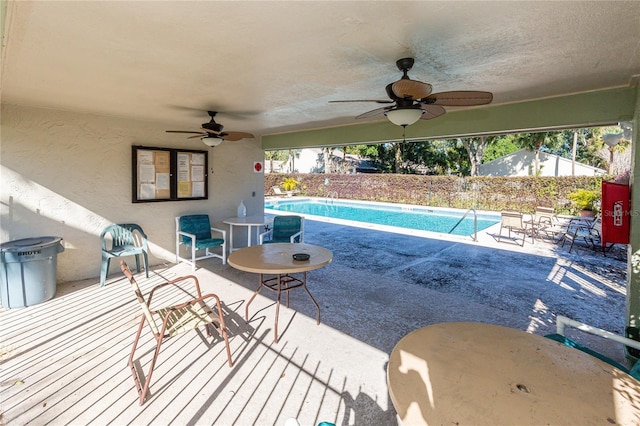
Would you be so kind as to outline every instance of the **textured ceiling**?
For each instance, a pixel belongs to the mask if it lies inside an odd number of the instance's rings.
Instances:
[[[494,92],[494,105],[629,85],[634,75],[640,74],[640,1],[594,2],[428,2],[338,2],[243,2],[41,1],[8,2],[4,32],[2,72],[2,102],[133,118],[163,123],[163,129],[197,130],[208,118],[206,109],[220,110],[219,120],[227,130],[245,131],[260,135],[356,123],[354,116],[380,106],[373,103],[328,104],[329,99],[386,99],[384,86],[402,76],[394,62],[409,55],[417,60],[408,76],[432,84],[435,92],[451,90],[484,90]]]

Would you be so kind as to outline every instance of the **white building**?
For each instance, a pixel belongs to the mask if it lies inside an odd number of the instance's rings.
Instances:
[[[533,176],[535,167],[535,152],[523,148],[512,153],[480,165],[478,171],[480,176]],[[593,176],[606,174],[605,170],[581,163],[575,162],[574,168],[575,172],[572,174],[572,160],[553,154],[540,152],[539,156],[540,172],[539,176]]]

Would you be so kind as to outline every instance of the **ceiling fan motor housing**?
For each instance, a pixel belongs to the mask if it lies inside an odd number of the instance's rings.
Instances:
[[[204,123],[200,126],[205,129],[213,131],[217,133],[223,132],[222,131],[224,127],[223,125],[219,124],[212,120],[211,122],[205,123]]]

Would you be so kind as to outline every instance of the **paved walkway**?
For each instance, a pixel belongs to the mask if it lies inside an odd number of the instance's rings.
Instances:
[[[334,261],[327,267],[309,273],[309,288],[321,306],[322,324],[315,324],[315,309],[304,292],[291,292],[290,309],[280,309],[280,343],[273,344],[274,295],[262,294],[252,303],[249,322],[244,321],[244,307],[257,284],[257,276],[220,265],[219,260],[202,261],[197,272],[204,290],[221,295],[229,324],[234,367],[228,367],[221,341],[206,346],[196,332],[166,342],[153,378],[150,399],[140,408],[126,362],[140,312],[122,275],[112,272],[105,287],[99,288],[98,278],[59,285],[55,299],[32,307],[0,311],[0,400],[3,424],[218,424],[222,425],[281,424],[288,418],[297,417],[304,426],[326,421],[338,424],[377,425],[396,424],[395,412],[388,398],[385,367],[390,352],[400,337],[421,326],[446,321],[477,321],[508,326],[538,334],[552,333],[557,313],[618,333],[623,333],[625,304],[626,264],[621,253],[606,257],[581,248],[572,253],[549,242],[518,244],[495,242],[496,228],[482,233],[479,244],[467,238],[427,238],[308,220],[305,225],[305,242],[325,246],[334,252]],[[192,273],[187,265],[156,266],[148,280],[141,273],[137,277],[145,290],[165,279]],[[603,341],[580,338],[583,342],[622,361],[622,350]],[[153,343],[147,334],[138,356],[145,367],[150,359]]]

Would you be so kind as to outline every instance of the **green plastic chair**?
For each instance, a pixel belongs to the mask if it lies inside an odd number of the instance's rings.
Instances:
[[[222,259],[222,264],[226,264],[226,230],[211,227],[208,214],[198,214],[196,215],[188,215],[176,217],[176,263],[183,262],[190,263],[194,272],[197,265],[195,261],[214,257]],[[184,258],[180,256],[180,245],[184,245],[190,248],[190,258]],[[218,247],[222,248],[220,254],[211,251],[209,250]],[[197,257],[196,252],[200,250],[205,250],[205,254],[201,256]],[[212,231],[221,235],[221,238],[212,236]]]
[[[302,243],[304,235],[304,218],[300,216],[276,216],[273,221],[273,225],[271,229],[264,233],[260,234],[259,239],[259,244],[276,243]]]
[[[100,236],[102,247],[102,257],[100,277],[100,285],[104,286],[109,270],[110,260],[115,257],[135,256],[136,262],[136,267],[139,274],[140,270],[140,255],[143,256],[145,272],[147,278],[149,277],[148,270],[148,247],[147,236],[139,225],[135,224],[114,224],[106,227],[102,232]],[[108,248],[109,239],[112,247]]]

